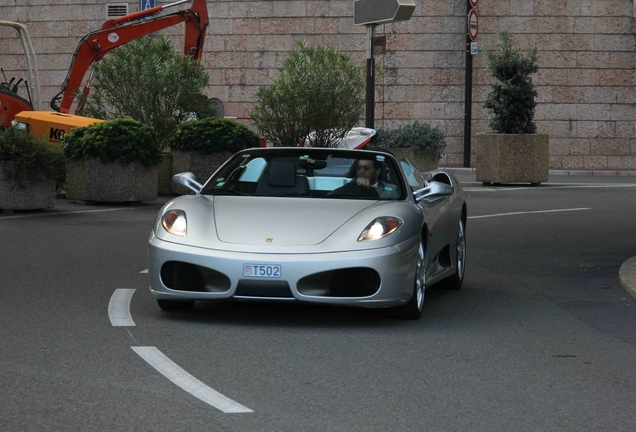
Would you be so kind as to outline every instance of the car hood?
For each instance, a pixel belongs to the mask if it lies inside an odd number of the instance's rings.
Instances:
[[[351,218],[365,209],[377,203],[377,201],[297,198],[215,196],[213,202],[215,223],[218,237],[221,242],[248,245],[297,246],[315,245],[321,243]]]

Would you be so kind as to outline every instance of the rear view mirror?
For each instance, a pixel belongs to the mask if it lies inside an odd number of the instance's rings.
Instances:
[[[428,185],[418,190],[414,191],[414,195],[417,202],[418,202],[424,199],[437,199],[446,197],[451,196],[454,192],[454,187],[447,184],[436,181],[430,181]]]
[[[173,183],[181,185],[186,187],[191,190],[197,195],[199,195],[201,190],[203,186],[196,181],[196,177],[193,173],[189,172],[183,172],[185,173],[180,173],[173,176]]]

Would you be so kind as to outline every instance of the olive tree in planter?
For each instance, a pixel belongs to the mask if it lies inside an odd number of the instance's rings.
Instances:
[[[173,48],[168,37],[161,35],[143,37],[117,48],[102,60],[93,65],[94,72],[93,87],[84,105],[82,115],[103,119],[130,117],[152,127],[156,135],[159,146],[163,149],[167,148],[167,139],[178,126],[189,119],[194,111],[200,117],[205,113],[201,111],[210,111],[210,99],[202,93],[210,78],[203,65]],[[171,190],[173,154],[164,151],[159,169],[158,186],[160,194],[169,194]]]
[[[246,148],[259,147],[259,136],[251,131],[242,123],[229,119],[220,119],[210,117],[195,121],[183,123],[175,130],[168,140],[168,144],[173,153],[173,174],[184,172],[192,172],[201,182],[205,181],[233,154]],[[187,188],[175,184],[173,188],[173,193],[184,194],[188,193]]]
[[[148,201],[157,200],[157,167],[161,160],[161,153],[157,144],[156,136],[151,127],[129,118],[121,118],[74,129],[65,139],[62,147],[67,159],[66,198],[100,202],[127,202]]]
[[[257,94],[257,103],[251,116],[260,134],[276,146],[295,146],[299,144],[314,147],[335,147],[359,121],[365,106],[365,98],[364,93],[365,83],[363,70],[354,64],[350,56],[342,53],[337,48],[320,46],[310,48],[304,40],[299,40],[297,48],[283,64],[271,85],[261,87]]]
[[[491,113],[490,126],[494,133],[481,133],[476,136],[476,179],[484,183],[500,183],[529,182],[535,185],[549,180],[549,137],[545,134],[537,134],[534,120],[536,91],[530,75],[538,71],[537,60],[537,49],[533,48],[524,55],[521,51],[515,48],[510,34],[506,30],[498,33],[498,50],[486,50],[489,72],[497,80],[483,105]]]
[[[15,210],[34,210],[45,209],[54,207],[56,180],[64,177],[64,157],[59,153],[47,147],[44,142],[37,139],[27,132],[13,127],[0,132],[0,209],[4,212],[11,212]]]
[[[416,121],[414,123],[405,125],[394,129],[388,129],[380,128],[372,143],[375,146],[389,149],[399,159],[406,158],[414,164],[418,170],[423,172],[432,170],[437,168],[439,160],[446,146],[444,138],[444,133],[437,127],[433,128],[429,124]]]

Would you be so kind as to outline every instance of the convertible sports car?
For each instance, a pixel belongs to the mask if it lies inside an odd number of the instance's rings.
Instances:
[[[166,204],[160,211],[149,239],[151,290],[163,310],[190,309],[196,300],[247,299],[307,302],[377,308],[394,307],[402,318],[417,319],[422,315],[425,288],[441,280],[449,289],[459,289],[463,282],[466,259],[466,202],[461,186],[451,173],[440,171],[420,173],[406,160],[398,161],[390,152],[315,148],[261,148],[244,150],[234,155],[202,186],[191,173],[177,174],[172,180],[191,189],[194,194],[177,197]]]

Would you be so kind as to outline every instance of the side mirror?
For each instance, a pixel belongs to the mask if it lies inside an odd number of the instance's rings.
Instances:
[[[203,186],[196,181],[196,177],[193,173],[189,172],[185,172],[174,175],[172,181],[176,184],[182,185],[193,191],[197,195],[199,195],[201,190]]]
[[[413,192],[417,203],[424,199],[438,199],[450,196],[454,193],[454,187],[447,184],[436,181],[431,181],[423,188]]]

